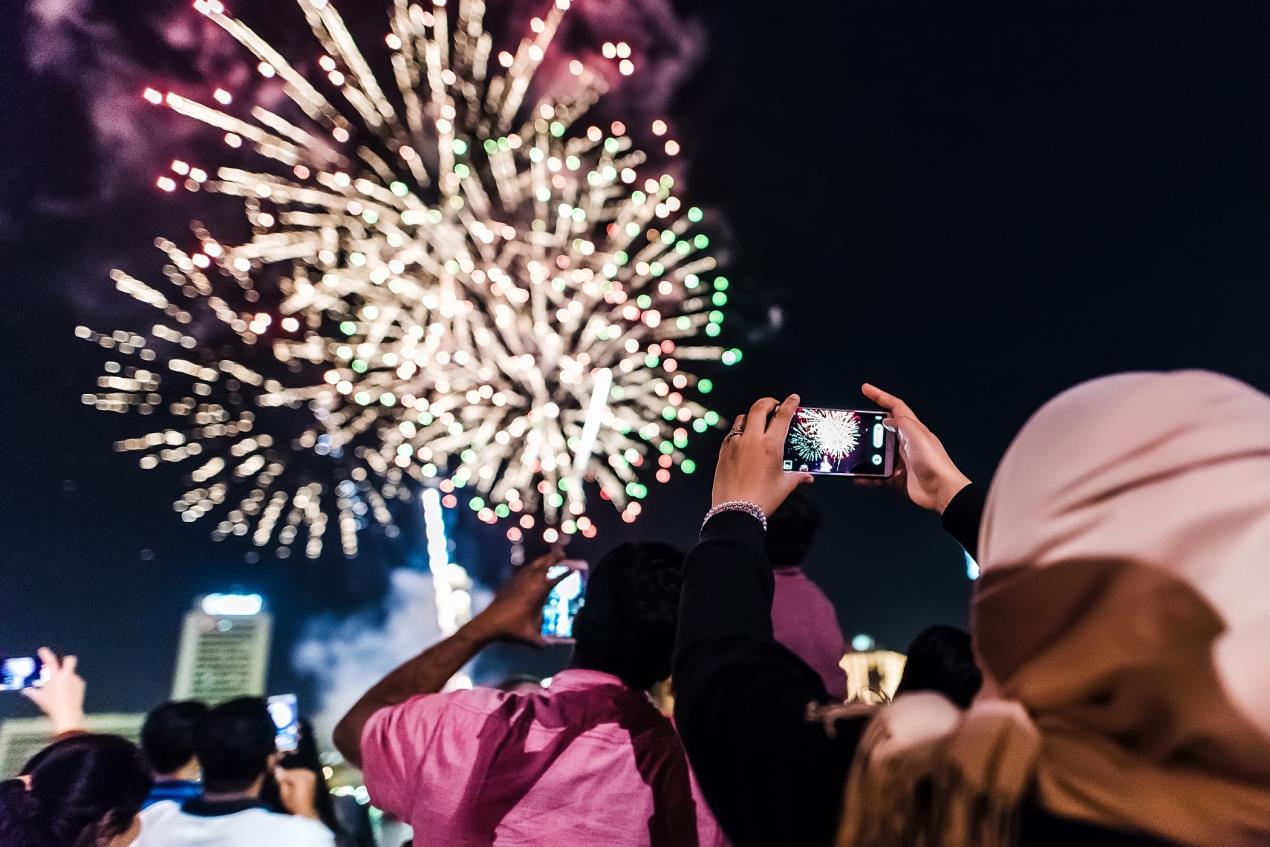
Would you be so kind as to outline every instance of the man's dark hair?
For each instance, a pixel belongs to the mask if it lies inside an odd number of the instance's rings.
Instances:
[[[683,574],[684,554],[672,546],[662,543],[625,543],[614,548],[590,568],[585,604],[575,620],[576,642],[574,660],[575,666],[612,673],[634,688],[646,688],[669,676],[677,625],[679,600]]]
[[[161,704],[150,711],[147,715],[141,731],[141,747],[147,758],[153,771],[158,775],[170,774],[183,768],[194,756],[194,726],[209,710],[207,705],[198,701],[170,701]]]
[[[766,554],[772,566],[778,568],[798,566],[807,555],[821,522],[821,515],[808,495],[797,489],[769,516],[764,545]]]
[[[241,697],[219,705],[209,710],[196,724],[194,736],[194,747],[202,768],[204,789],[213,793],[244,792],[267,771],[269,758],[276,751],[275,728],[265,701],[257,697]]]
[[[982,674],[975,663],[970,634],[953,626],[931,626],[917,635],[909,647],[904,671],[895,695],[919,691],[933,691],[944,695],[961,708],[969,706],[982,684]]]

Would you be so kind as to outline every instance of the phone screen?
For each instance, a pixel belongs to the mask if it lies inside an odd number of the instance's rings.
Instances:
[[[895,472],[895,435],[882,425],[887,413],[875,411],[841,410],[801,406],[795,413],[784,448],[783,470],[825,475],[877,477],[889,477]]]
[[[568,571],[572,572],[554,586],[543,607],[541,633],[544,638],[553,642],[572,642],[574,635],[574,622],[585,601],[585,593],[587,564],[581,561],[565,561],[552,566],[547,573],[548,579],[553,579]]]
[[[267,700],[269,712],[275,726],[275,740],[277,750],[281,752],[294,752],[298,747],[300,729],[298,715],[297,699],[295,694],[272,695]]]
[[[0,691],[18,691],[28,688],[34,688],[42,686],[47,677],[42,660],[37,656],[6,658],[0,665]]]

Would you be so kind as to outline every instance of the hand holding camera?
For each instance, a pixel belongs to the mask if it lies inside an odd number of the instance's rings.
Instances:
[[[573,571],[549,575],[549,571],[563,559],[561,552],[555,551],[538,558],[518,570],[483,611],[471,620],[464,628],[481,642],[498,641],[513,641],[541,647],[548,643],[541,634],[543,607],[553,587]]]
[[[903,400],[866,382],[863,394],[883,412],[799,407],[799,396],[792,395],[779,405],[771,397],[758,400],[747,415],[739,416],[724,442],[716,472],[712,500],[714,506],[729,502],[753,503],[769,516],[798,485],[812,481],[813,475],[847,476],[864,485],[887,485],[903,492],[916,506],[942,514],[953,498],[971,482],[951,460],[943,445]]]
[[[972,482],[954,463],[940,441],[922,422],[903,400],[866,382],[862,389],[865,396],[890,414],[885,424],[899,434],[899,454],[895,472],[886,483],[905,493],[916,506],[942,514],[955,495]],[[880,484],[870,480],[856,480],[864,484]]]
[[[84,728],[84,705],[86,682],[77,674],[77,656],[67,656],[61,659],[49,647],[40,647],[38,654],[44,669],[42,686],[22,688],[22,694],[38,706],[51,720],[54,735]]]
[[[802,472],[786,473],[782,468],[782,456],[787,435],[800,399],[797,395],[790,395],[781,404],[772,398],[763,398],[757,401],[746,415],[738,416],[732,430],[724,440],[716,470],[712,494],[712,506],[730,502],[746,502],[756,504],[766,516],[772,514],[797,486],[812,482],[812,475]]]

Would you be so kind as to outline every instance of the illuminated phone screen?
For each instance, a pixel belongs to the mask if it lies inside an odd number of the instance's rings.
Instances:
[[[783,469],[787,471],[840,476],[889,477],[894,473],[895,455],[895,435],[882,425],[887,415],[883,412],[801,407],[795,413],[784,448]]]
[[[18,691],[28,688],[40,687],[44,682],[47,676],[43,663],[39,657],[33,656],[6,658],[0,665],[0,691]]]
[[[277,749],[282,752],[293,752],[298,748],[300,728],[298,718],[297,698],[295,694],[284,694],[269,697],[267,703],[269,712],[275,726],[275,740]]]
[[[585,562],[563,562],[548,569],[548,578],[553,579],[568,571],[573,572],[554,586],[543,607],[541,633],[543,637],[551,641],[569,642],[573,640],[575,618],[585,603],[586,567]]]

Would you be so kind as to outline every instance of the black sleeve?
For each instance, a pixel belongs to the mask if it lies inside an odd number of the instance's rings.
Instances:
[[[981,487],[971,483],[963,488],[949,503],[942,516],[942,523],[945,530],[956,539],[971,557],[977,560],[978,536],[986,499],[985,494]]]
[[[819,676],[793,653],[774,641],[770,616],[774,579],[763,549],[763,529],[751,515],[727,511],[710,520],[699,543],[687,557],[674,662],[675,717],[691,763],[709,805],[735,847],[795,845],[806,847],[831,844],[837,828],[844,783],[864,718],[840,723],[831,738],[822,724],[807,721],[807,704],[829,700]]]

